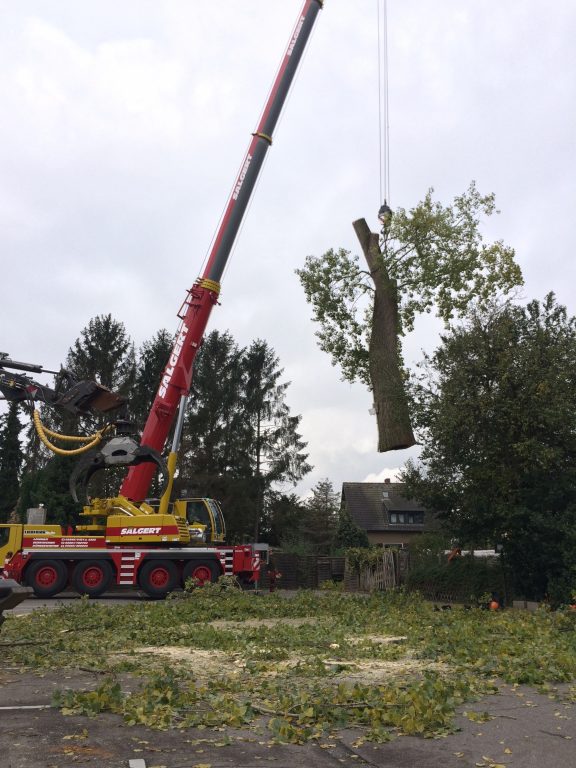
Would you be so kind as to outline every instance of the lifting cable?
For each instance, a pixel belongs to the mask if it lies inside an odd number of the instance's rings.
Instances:
[[[388,72],[388,45],[387,0],[376,0],[377,6],[378,50],[378,88],[379,122],[380,196],[380,203],[388,204],[390,198],[390,166],[389,115]]]
[[[106,432],[114,427],[111,425],[107,425],[93,434],[85,437],[60,434],[49,429],[42,424],[39,413],[34,407],[33,410],[33,420],[36,431],[42,443],[55,454],[63,456],[72,456],[84,453],[91,449],[100,443]],[[49,438],[52,438],[67,442],[78,442],[87,443],[77,448],[66,449],[60,448],[51,442]]]

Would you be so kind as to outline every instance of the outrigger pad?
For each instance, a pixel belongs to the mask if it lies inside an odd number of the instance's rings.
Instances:
[[[125,467],[138,465],[144,463],[154,463],[165,479],[164,486],[168,483],[168,469],[165,461],[161,455],[154,449],[145,445],[139,445],[133,438],[126,436],[118,436],[110,439],[100,448],[87,453],[77,464],[70,477],[69,488],[74,501],[86,503],[87,499],[87,486],[93,474],[98,471],[108,468],[121,466]],[[81,499],[78,495],[77,489],[81,490]]]

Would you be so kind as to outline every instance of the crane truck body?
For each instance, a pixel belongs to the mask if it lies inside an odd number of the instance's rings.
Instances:
[[[87,520],[70,532],[60,526],[41,523],[0,525],[0,563],[5,576],[32,587],[37,596],[50,597],[67,588],[96,597],[112,585],[140,588],[152,597],[163,597],[191,577],[200,582],[215,581],[221,574],[233,574],[247,581],[257,581],[265,546],[252,544],[231,546],[223,544],[224,526],[221,510],[215,500],[170,500],[170,493],[186,404],[192,379],[192,368],[212,310],[219,300],[220,280],[242,222],[279,117],[323,0],[305,0],[262,114],[234,184],[203,273],[188,291],[178,315],[180,322],[173,347],[140,439],[136,441],[124,419],[114,421],[115,435],[109,439],[106,426],[99,438],[107,440],[100,450],[86,455],[74,477],[86,480],[98,469],[123,465],[129,468],[117,497],[90,500],[81,515]],[[82,413],[93,407],[105,412],[118,406],[118,398],[99,385],[93,390],[87,382],[67,382],[63,392],[48,390],[39,397],[37,385],[22,374],[7,375],[8,363],[0,357],[0,389],[8,399],[17,400],[34,407],[34,399]],[[166,467],[161,455],[173,426],[174,436],[167,467],[168,485],[158,507],[145,502],[156,469]],[[33,414],[41,440],[50,447],[49,430],[41,430],[37,410]],[[24,371],[42,371],[40,366],[12,365]],[[65,395],[68,391],[72,397],[72,408]]]

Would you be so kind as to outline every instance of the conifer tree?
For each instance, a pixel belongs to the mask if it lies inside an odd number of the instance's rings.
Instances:
[[[165,329],[161,329],[149,340],[144,342],[138,352],[137,369],[135,377],[135,382],[129,397],[130,413],[140,428],[142,428],[146,420],[160,383],[160,377],[168,359],[173,345],[173,336]]]
[[[278,484],[295,483],[310,470],[304,450],[305,445],[298,432],[300,416],[292,416],[285,400],[288,383],[281,383],[282,370],[277,357],[265,341],[256,341],[247,349],[240,349],[230,334],[212,331],[206,338],[196,358],[189,407],[176,487],[178,491],[191,495],[216,497],[223,503],[230,540],[248,539],[260,534],[260,523],[267,529],[272,510],[267,508],[274,500],[272,492]]]
[[[331,481],[327,478],[319,481],[312,489],[312,494],[306,503],[306,512],[303,522],[303,536],[310,541],[315,554],[328,554],[332,546],[337,524],[337,517],[340,504],[340,496],[334,489]]]
[[[6,522],[14,511],[19,497],[19,485],[20,475],[23,459],[23,452],[20,443],[20,433],[22,426],[18,416],[19,406],[17,402],[10,402],[7,413],[0,417],[0,522]]]

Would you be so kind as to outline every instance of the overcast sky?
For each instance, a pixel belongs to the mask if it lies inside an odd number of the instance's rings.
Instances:
[[[0,3],[0,241],[2,276],[0,348],[14,358],[56,368],[91,317],[108,312],[123,323],[138,347],[162,327],[176,331],[176,312],[198,274],[302,4],[301,0],[222,0],[210,3],[187,0],[23,0],[4,3]],[[552,289],[574,314],[576,269],[573,250],[575,212],[576,6],[573,0],[557,0],[546,6],[533,0],[440,0],[388,0],[391,206],[412,207],[431,186],[445,204],[475,179],[481,192],[495,191],[500,213],[487,232],[515,247],[525,278],[524,298],[541,298]],[[242,346],[262,337],[276,350],[289,382],[288,401],[293,413],[302,414],[301,428],[314,470],[297,489],[303,493],[325,476],[339,489],[342,482],[389,478],[418,448],[378,455],[370,394],[360,385],[347,384],[316,345],[311,313],[294,272],[307,256],[340,246],[358,252],[351,221],[362,216],[376,229],[379,192],[377,0],[326,0],[284,113],[222,286],[222,305],[212,313],[210,328],[229,330]],[[427,317],[404,343],[409,365],[437,346],[439,326]]]

